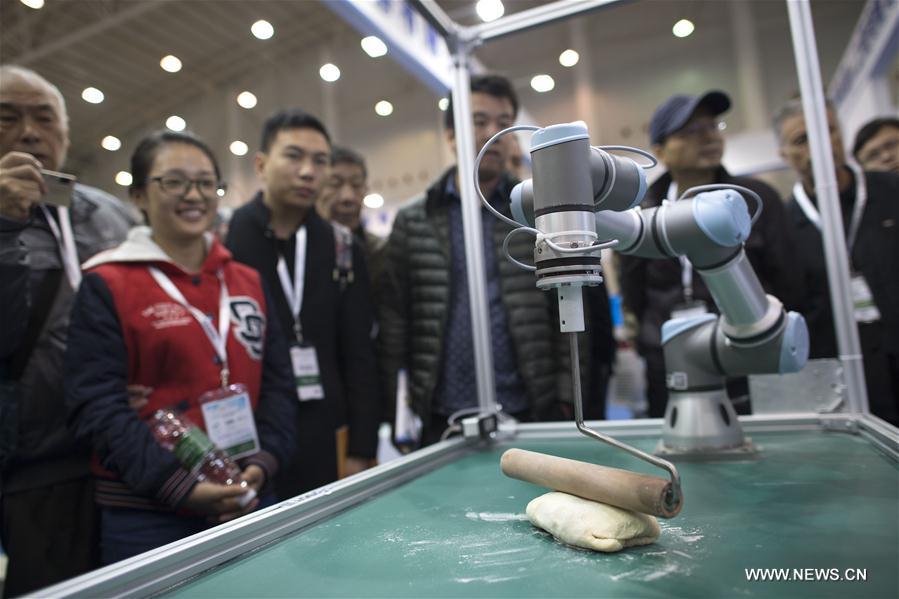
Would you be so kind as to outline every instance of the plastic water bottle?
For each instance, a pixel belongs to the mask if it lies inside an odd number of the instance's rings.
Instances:
[[[625,419],[646,417],[648,403],[646,398],[645,363],[628,340],[627,327],[625,320],[621,295],[609,295],[610,307],[612,316],[613,334],[617,347],[613,374],[610,380],[607,405],[607,419]]]
[[[156,410],[149,422],[151,430],[162,447],[173,452],[185,469],[198,475],[198,480],[224,485],[238,484],[243,487],[247,486],[246,482],[241,480],[241,471],[237,464],[212,442],[205,433],[186,416],[173,410]],[[256,496],[255,490],[248,488],[247,493],[241,499],[241,505],[245,505]]]

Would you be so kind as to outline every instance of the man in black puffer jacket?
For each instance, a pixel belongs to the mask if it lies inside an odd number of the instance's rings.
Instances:
[[[422,445],[437,441],[447,426],[447,417],[458,410],[478,406],[457,169],[451,168],[422,197],[416,198],[398,212],[385,252],[379,299],[379,354],[389,407],[394,404],[398,369],[407,370],[410,404],[423,421]],[[482,217],[487,294],[497,401],[505,412],[523,421],[571,418],[571,384],[567,342],[559,332],[556,295],[537,290],[533,273],[514,266],[503,256],[502,243],[509,229],[484,209]],[[580,335],[581,361],[586,417],[602,417],[606,387],[614,352],[607,296],[604,287],[585,289],[588,334]],[[477,150],[491,137],[514,123],[519,105],[510,82],[499,76],[472,77],[472,108]],[[481,191],[494,207],[508,214],[508,196],[515,182],[504,172],[509,143],[503,137],[484,155],[479,173]],[[515,236],[509,245],[510,254],[520,261],[533,262],[533,238]],[[455,150],[451,107],[446,120],[449,140]]]

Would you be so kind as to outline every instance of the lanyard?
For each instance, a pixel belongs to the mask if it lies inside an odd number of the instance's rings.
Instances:
[[[293,281],[291,282],[286,262],[283,256],[278,256],[277,271],[282,289],[294,317],[294,332],[298,341],[302,340],[302,329],[300,319],[300,314],[302,307],[304,291],[305,260],[307,245],[307,231],[305,225],[299,228],[295,235],[295,250],[294,273]]]
[[[853,164],[847,162],[846,166],[853,172],[856,185],[856,198],[847,238],[847,248],[851,259],[851,253],[858,234],[861,220],[867,200],[867,192],[866,183],[863,171]],[[820,214],[806,193],[801,182],[797,182],[793,188],[793,195],[808,220],[820,231],[821,229]]]
[[[690,303],[693,297],[693,287],[692,283],[693,277],[693,268],[691,263],[683,254],[679,259],[682,269],[681,276],[685,302]],[[673,179],[669,186],[667,194],[667,201],[672,202],[677,201],[678,195],[678,185]]]
[[[57,213],[59,220],[59,226],[46,206],[40,205],[46,220],[60,250],[60,256],[66,276],[73,290],[77,290],[80,284],[82,276],[69,214],[68,207],[57,207]]]
[[[223,388],[228,386],[229,371],[227,357],[227,339],[230,326],[229,305],[229,297],[222,270],[218,271],[217,276],[220,282],[219,326],[217,330],[208,316],[195,307],[188,303],[181,291],[176,287],[169,277],[156,268],[151,266],[148,270],[158,284],[171,298],[186,308],[200,325],[216,352],[222,364],[221,381]]]

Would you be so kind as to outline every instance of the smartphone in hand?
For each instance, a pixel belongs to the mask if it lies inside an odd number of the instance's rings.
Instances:
[[[49,170],[41,169],[40,171],[44,178],[47,188],[47,192],[43,197],[41,201],[45,203],[61,207],[69,207],[71,203],[72,192],[77,179],[73,175]]]

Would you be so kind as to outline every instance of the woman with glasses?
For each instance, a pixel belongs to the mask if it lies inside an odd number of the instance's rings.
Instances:
[[[66,401],[73,431],[93,447],[97,502],[101,512],[101,561],[107,565],[248,513],[266,501],[265,487],[294,448],[295,395],[287,349],[276,319],[268,318],[270,304],[257,272],[232,260],[230,254],[209,231],[224,187],[216,159],[206,144],[191,134],[160,131],[142,140],[131,158],[131,198],[145,216],[148,226],[133,228],[124,244],[102,253],[84,265],[85,275],[73,309],[66,360]],[[205,431],[211,441],[236,460],[241,472],[229,485],[212,482],[215,477],[203,475],[202,460],[189,458],[185,436],[172,452],[162,446],[148,423],[161,409],[185,417]],[[200,453],[210,447],[200,443]]]

